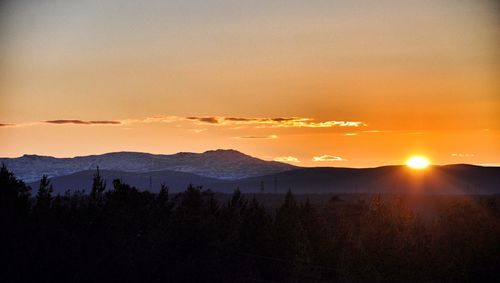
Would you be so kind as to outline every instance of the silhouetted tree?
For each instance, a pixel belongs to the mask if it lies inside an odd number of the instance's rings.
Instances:
[[[218,216],[218,207],[211,191],[189,185],[186,191],[179,194],[177,198],[178,202],[173,218],[172,226],[176,228],[171,230],[171,254],[174,258],[175,265],[174,269],[177,275],[185,281],[216,281],[221,274],[217,268],[220,268],[218,254],[219,244],[217,216]],[[192,270],[198,270],[194,274]]]
[[[30,204],[29,197],[31,188],[26,185],[23,181],[16,179],[13,173],[9,171],[5,165],[2,165],[0,169],[0,267],[0,273],[3,281],[21,281],[21,274],[26,271],[26,265],[29,261],[29,258],[32,251],[30,244],[33,236],[38,236],[32,234],[32,227],[29,220],[30,214]]]
[[[41,180],[40,181],[39,187],[38,191],[36,195],[36,203],[34,207],[34,211],[36,214],[45,213],[49,212],[49,211],[53,197],[52,198],[53,187],[50,183],[50,180],[49,180],[47,175],[43,175]]]
[[[165,184],[161,184],[160,190],[158,194],[157,200],[160,205],[162,206],[166,205],[169,200],[169,189]]]
[[[106,183],[105,181],[100,174],[99,166],[97,166],[96,171],[93,177],[92,187],[91,191],[90,196],[92,202],[97,205],[101,205],[101,204],[103,200],[103,194],[106,188]]]
[[[284,278],[288,281],[298,282],[302,281],[301,277],[306,265],[311,263],[310,250],[305,231],[301,218],[301,211],[290,189],[285,196],[285,200],[283,204],[278,210],[276,214],[275,225],[274,246],[276,250],[276,255],[280,258],[284,260],[282,264],[278,265],[277,269],[280,278]]]
[[[3,220],[14,218],[18,216],[26,214],[28,212],[30,204],[29,203],[30,192],[31,188],[22,181],[15,178],[14,174],[8,170],[6,166],[3,163],[0,169],[0,214]]]
[[[58,281],[81,282],[123,281],[172,282],[498,282],[500,265],[500,221],[497,196],[486,196],[475,198],[467,196],[430,196],[423,199],[427,204],[418,208],[419,197],[386,195],[374,197],[359,196],[332,197],[330,201],[312,197],[294,196],[290,190],[284,197],[284,202],[277,204],[273,201],[284,196],[257,194],[250,199],[238,189],[230,196],[190,185],[183,193],[171,194],[166,186],[162,185],[158,194],[140,190],[117,179],[113,181],[113,189],[104,190],[105,184],[98,169],[94,175],[92,191],[87,194],[81,191],[67,191],[62,195],[52,196],[52,186],[47,176],[43,176],[35,198],[29,199],[29,188],[2,165],[0,172],[0,273],[4,282]],[[416,211],[426,213],[425,217],[419,216]],[[97,199],[101,205],[91,205]]]

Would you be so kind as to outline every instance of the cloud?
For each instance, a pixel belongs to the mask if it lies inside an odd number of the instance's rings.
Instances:
[[[198,134],[199,133],[206,131],[208,129],[192,129],[193,132]]]
[[[218,124],[219,122],[219,118],[217,117],[198,117],[193,116],[189,117],[186,117],[186,119],[191,120],[195,120],[202,123],[214,124]]]
[[[236,137],[234,138],[243,139],[276,139],[279,137],[276,135],[269,135],[265,136],[244,136]]]
[[[152,123],[193,122],[198,125],[231,126],[231,129],[241,129],[246,127],[261,128],[319,128],[342,127],[360,127],[367,126],[364,122],[356,121],[338,121],[334,120],[322,121],[317,121],[311,118],[297,117],[275,117],[271,118],[251,117],[235,117],[213,116],[189,116],[185,117],[179,116],[166,116],[160,115],[138,119],[104,120],[87,120],[67,119],[45,120],[47,121],[25,123],[21,124],[0,124],[0,127],[15,126],[15,127],[32,126],[42,124],[55,124],[59,125],[63,124],[82,125],[122,125],[133,124]],[[182,125],[178,124],[179,128]]]
[[[312,161],[317,162],[326,162],[337,161],[341,161],[344,159],[342,158],[337,156],[327,155],[320,155],[322,156],[317,156],[312,158]]]
[[[253,119],[249,118],[233,117],[226,117],[228,118],[224,118],[224,120],[229,121],[244,122],[250,121]]]
[[[0,127],[10,127],[15,126],[15,124],[5,123],[0,123]]]
[[[283,156],[281,157],[276,157],[273,159],[274,161],[290,163],[298,163],[302,162],[297,158],[292,156]]]
[[[173,116],[169,116],[159,115],[157,116],[149,117],[142,119],[134,119],[122,120],[123,123],[158,123],[156,122],[168,123],[175,122],[180,120],[184,120],[184,118],[183,117]]]
[[[465,153],[452,153],[451,156],[454,157],[461,157],[459,158],[468,157],[473,157],[474,155],[475,154]]]
[[[315,119],[308,118],[294,117],[287,117],[283,118],[262,119],[257,122],[264,126],[272,127],[293,128],[304,128],[302,127],[311,128],[318,128],[341,127],[355,127],[366,126],[366,124],[362,122],[354,121],[337,121],[333,120],[327,121],[315,121]]]
[[[0,127],[5,127],[5,128],[9,127],[16,128],[20,128],[34,126],[39,125],[42,123],[40,122],[27,122],[25,123],[15,123],[17,124],[9,123],[0,123]]]
[[[292,121],[298,118],[288,117],[286,118],[272,118],[271,120],[275,122],[281,122]]]
[[[256,118],[254,117],[220,117],[216,116],[210,117],[200,117],[193,116],[185,118],[189,120],[195,120],[199,122],[222,125],[242,125],[255,126],[261,128],[276,128],[283,127],[281,128],[300,127],[317,128],[340,127],[355,127],[366,126],[365,123],[357,121],[338,121],[334,120],[324,121],[317,121],[311,118],[295,117]]]
[[[89,121],[81,120],[46,120],[48,121],[43,121],[44,123],[53,124],[68,124],[87,125],[119,125],[123,123],[119,121],[105,120],[93,120]]]

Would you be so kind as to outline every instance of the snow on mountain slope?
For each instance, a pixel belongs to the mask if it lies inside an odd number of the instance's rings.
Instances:
[[[298,168],[285,163],[261,160],[234,150],[218,150],[207,151],[203,153],[193,153],[183,152],[170,155],[154,154],[135,152],[116,152],[99,155],[82,156],[71,158],[57,158],[48,156],[30,155],[24,155],[18,158],[0,158],[0,162],[6,165],[19,178],[27,182],[33,182],[39,180],[44,173],[50,177],[62,176],[85,170],[94,170],[98,165],[101,169],[140,173],[145,172],[164,170],[193,173],[202,176],[220,179],[231,180],[271,174]]]

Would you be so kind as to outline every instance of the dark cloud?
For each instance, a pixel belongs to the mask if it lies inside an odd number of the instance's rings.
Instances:
[[[49,121],[44,121],[45,123],[54,124],[68,124],[87,125],[117,125],[122,123],[119,121],[96,120],[89,121],[81,120],[47,120]]]
[[[226,117],[228,118],[224,118],[224,120],[229,121],[231,121],[242,122],[256,120],[254,119],[249,118],[233,117]]]
[[[277,122],[283,122],[290,121],[298,119],[296,118],[290,117],[284,118],[281,117],[277,118],[273,118],[270,120]]]
[[[215,117],[198,117],[192,116],[190,117],[186,117],[186,119],[199,121],[200,122],[212,124],[218,124],[219,122],[219,120]]]
[[[121,122],[119,121],[112,121],[102,120],[99,120],[95,121],[87,121],[91,124],[110,124],[114,125],[121,124]]]
[[[5,127],[14,126],[14,124],[2,123],[0,123],[0,127]]]

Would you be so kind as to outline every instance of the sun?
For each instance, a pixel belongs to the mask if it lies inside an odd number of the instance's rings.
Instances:
[[[406,161],[406,165],[413,169],[415,169],[419,170],[424,169],[430,165],[430,163],[429,159],[423,156],[413,156]]]

